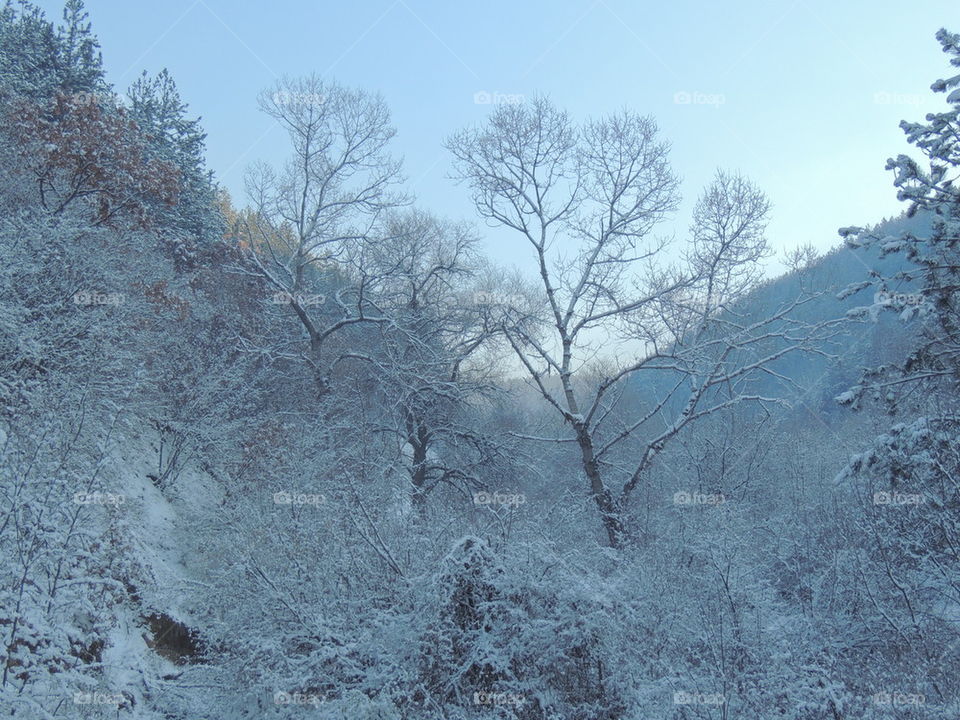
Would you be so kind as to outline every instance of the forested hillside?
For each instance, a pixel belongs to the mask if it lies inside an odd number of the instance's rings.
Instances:
[[[250,165],[246,198],[231,198],[205,165],[205,133],[166,71],[118,89],[107,84],[98,41],[80,0],[67,0],[62,20],[52,20],[28,2],[5,4],[0,21],[0,714],[17,718],[340,718],[346,720],[536,720],[960,718],[960,287],[959,283],[960,35],[938,33],[952,77],[932,85],[941,111],[903,124],[917,155],[889,161],[905,215],[867,228],[845,228],[834,252],[797,251],[787,275],[765,278],[771,204],[756,183],[724,169],[698,195],[688,235],[668,243],[657,229],[678,207],[680,182],[665,135],[652,118],[631,112],[581,121],[544,97],[494,106],[484,122],[445,139],[455,178],[477,208],[476,218],[453,218],[415,203],[392,143],[391,112],[380,95],[307,73],[263,90],[258,104],[289,136],[287,161]],[[481,234],[489,226],[510,234],[529,254],[526,268],[507,268],[485,255]]]

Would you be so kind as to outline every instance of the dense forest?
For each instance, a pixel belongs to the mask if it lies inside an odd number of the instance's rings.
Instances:
[[[656,120],[629,110],[588,121],[572,116],[545,96],[492,105],[485,121],[442,138],[460,191],[473,200],[477,217],[454,220],[415,203],[393,149],[390,110],[379,95],[313,74],[281,79],[260,94],[259,107],[288,133],[287,162],[249,166],[244,199],[230,197],[205,164],[205,134],[167,72],[141,76],[126,90],[108,85],[98,42],[81,0],[67,0],[60,20],[25,2],[8,2],[0,12],[0,661],[0,713],[15,718],[339,718],[346,720],[932,719],[960,717],[960,124],[960,35],[938,31],[947,77],[931,85],[939,110],[901,124],[916,153],[887,162],[904,214],[869,227],[845,227],[834,252],[795,251],[784,276],[765,276],[771,203],[760,187],[736,171],[720,170],[699,195],[685,237],[666,240],[657,230],[677,209],[680,180]],[[485,226],[511,235],[526,251],[526,268],[503,267],[482,251]]]

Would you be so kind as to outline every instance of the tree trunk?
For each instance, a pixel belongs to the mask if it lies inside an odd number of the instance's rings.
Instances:
[[[603,525],[607,534],[609,546],[613,548],[622,548],[624,533],[621,510],[604,484],[602,479],[597,461],[595,457],[592,437],[584,424],[579,422],[574,424],[582,458],[582,465],[591,489],[591,494],[600,512]]]
[[[407,440],[413,451],[411,470],[412,500],[414,507],[418,513],[422,513],[426,504],[427,462],[430,437],[426,428],[420,423],[408,417],[407,425],[408,435]]]

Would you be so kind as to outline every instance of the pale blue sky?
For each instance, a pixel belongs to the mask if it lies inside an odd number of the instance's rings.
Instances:
[[[87,0],[87,6],[102,45],[109,79],[122,90],[141,72],[169,68],[193,112],[204,117],[210,166],[239,203],[243,201],[243,170],[253,159],[280,161],[286,149],[284,134],[256,109],[256,94],[277,76],[317,72],[342,82],[384,94],[399,134],[394,145],[421,205],[445,216],[475,218],[465,190],[447,179],[451,166],[441,141],[458,128],[481,121],[491,107],[473,102],[478,91],[520,94],[544,93],[579,118],[627,107],[656,116],[664,136],[673,143],[673,166],[683,178],[684,203],[674,223],[662,230],[685,234],[692,203],[717,166],[741,171],[764,188],[775,206],[769,234],[776,249],[810,242],[822,250],[837,244],[836,227],[871,222],[900,211],[884,159],[908,148],[896,123],[902,118],[921,119],[924,113],[943,107],[943,99],[929,92],[929,84],[949,71],[933,35],[940,26],[960,30],[960,5],[954,0],[925,0],[919,3],[855,0],[629,2],[624,0],[441,2],[437,0],[376,0],[338,3],[283,0],[250,3],[227,0]],[[490,253],[508,264],[522,264],[527,256],[513,237],[484,229]],[[59,17],[60,2],[41,1],[48,14]]]

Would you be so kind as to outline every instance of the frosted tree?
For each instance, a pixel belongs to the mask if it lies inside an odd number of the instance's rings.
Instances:
[[[657,226],[678,204],[678,182],[668,162],[668,148],[652,119],[627,112],[578,125],[542,97],[525,105],[498,106],[483,127],[460,132],[448,141],[460,178],[469,184],[479,216],[517,233],[527,244],[539,282],[540,324],[507,332],[515,354],[545,401],[560,415],[579,447],[581,467],[611,546],[620,546],[625,540],[625,514],[629,498],[665,444],[691,422],[743,401],[767,402],[773,400],[748,390],[749,380],[777,359],[805,346],[807,334],[789,318],[799,299],[756,320],[732,311],[732,304],[756,275],[755,263],[766,253],[764,235],[768,205],[762,193],[743,178],[720,173],[697,205],[692,242],[682,265],[668,263],[668,242],[652,235]],[[659,372],[668,382],[634,418],[617,418],[615,411],[622,388],[640,372]],[[600,380],[588,379],[595,369]]]
[[[960,168],[960,74],[933,82],[931,90],[945,94],[949,109],[927,115],[926,122],[900,122],[907,139],[926,157],[927,167],[906,154],[887,161],[887,169],[893,171],[899,199],[908,204],[908,216],[927,212],[933,216],[933,230],[929,237],[918,237],[909,231],[899,236],[881,237],[862,227],[841,228],[840,233],[852,248],[875,247],[883,254],[901,254],[911,266],[890,277],[852,287],[851,291],[860,290],[864,284],[873,284],[877,291],[875,306],[877,310],[898,312],[905,321],[921,315],[924,319],[924,339],[899,367],[876,368],[867,375],[862,383],[843,396],[844,403],[854,403],[867,392],[894,400],[898,389],[919,382],[944,382],[955,390],[960,371],[960,314],[957,290],[960,272],[960,190],[955,185]],[[960,68],[960,35],[941,29],[936,36],[953,69]]]
[[[128,90],[130,116],[145,139],[145,153],[150,162],[175,167],[177,171],[177,203],[173,206],[160,204],[154,211],[164,215],[166,234],[172,236],[178,229],[183,237],[177,238],[181,246],[178,259],[183,263],[196,253],[196,245],[220,239],[224,233],[224,222],[215,208],[216,186],[204,161],[205,137],[198,119],[187,118],[187,106],[182,100],[173,78],[164,70],[154,77],[142,76]]]
[[[856,520],[866,539],[863,581],[879,617],[894,638],[880,651],[892,668],[903,656],[910,659],[902,672],[945,708],[960,707],[960,686],[954,669],[960,657],[960,636],[948,608],[960,604],[960,589],[956,581],[960,568],[960,528],[957,521],[960,498],[956,438],[960,428],[957,400],[960,363],[960,191],[955,185],[960,167],[960,73],[932,83],[932,91],[945,94],[949,110],[928,114],[925,122],[901,122],[908,140],[926,157],[926,167],[906,154],[887,161],[901,200],[909,203],[908,214],[928,213],[934,218],[929,238],[909,233],[884,238],[865,228],[843,228],[840,232],[852,248],[876,247],[882,255],[899,254],[906,260],[903,269],[891,277],[877,277],[850,287],[850,293],[872,285],[877,290],[873,305],[859,309],[861,313],[896,312],[903,321],[919,320],[919,331],[903,362],[869,369],[858,385],[838,397],[839,402],[859,408],[871,401],[885,402],[890,410],[914,416],[875,439],[868,451],[856,456],[840,476],[856,489],[860,505]],[[960,35],[941,29],[935,36],[950,59],[951,71],[960,68]]]
[[[0,12],[0,44],[5,49],[0,58],[0,68],[3,81],[16,96],[33,100],[48,99],[58,93],[78,96],[82,99],[92,99],[96,94],[107,91],[97,39],[93,34],[82,0],[67,0],[63,12],[63,24],[58,27],[48,20],[41,9],[27,2],[20,3],[6,2]]]
[[[703,279],[703,306],[710,313],[725,309],[755,286],[762,276],[761,261],[771,255],[764,236],[771,204],[758,188],[742,176],[718,170],[713,181],[704,191],[694,207],[690,235],[689,261],[694,276]]]
[[[294,313],[309,338],[309,349],[300,356],[311,365],[321,393],[329,386],[329,374],[339,358],[328,358],[323,354],[327,341],[341,331],[360,325],[375,326],[389,321],[370,300],[370,289],[382,279],[382,269],[370,267],[366,246],[386,210],[397,207],[403,200],[396,191],[401,166],[389,156],[387,145],[394,134],[386,107],[381,98],[311,77],[281,81],[260,96],[260,108],[284,127],[291,139],[292,157],[280,172],[261,164],[248,171],[247,184],[253,211],[244,230],[247,237],[249,267],[265,279],[271,292]],[[347,277],[341,284],[330,273]]]
[[[99,101],[89,101],[78,96],[59,93],[53,98],[37,102],[23,99],[12,104],[11,131],[20,161],[30,173],[40,206],[55,216],[74,204],[87,206],[95,224],[125,224],[130,220],[144,227],[156,218],[151,209],[158,205],[175,205],[178,195],[178,170],[173,164],[148,159],[143,137],[124,110]]]
[[[371,263],[386,270],[378,294],[378,304],[392,321],[380,327],[376,344],[366,359],[378,381],[378,393],[385,408],[395,408],[395,433],[409,449],[411,492],[414,503],[421,510],[430,490],[444,484],[462,492],[482,486],[476,470],[499,453],[499,442],[476,426],[476,405],[493,395],[498,375],[490,357],[504,317],[491,313],[488,301],[495,293],[479,290],[481,265],[477,250],[477,236],[467,225],[439,220],[424,212],[415,211],[391,216],[386,237],[370,247]]]

